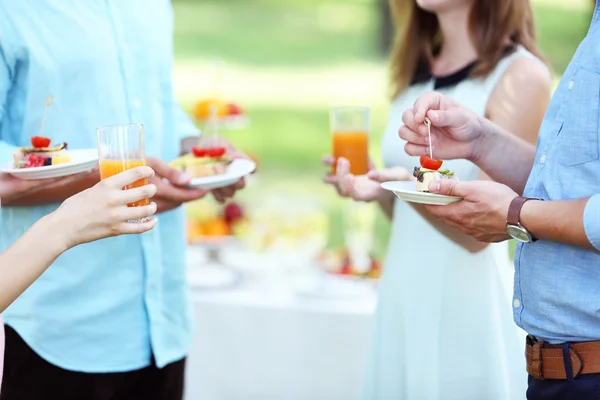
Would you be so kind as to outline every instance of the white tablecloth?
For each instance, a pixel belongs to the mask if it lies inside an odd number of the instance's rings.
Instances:
[[[299,278],[280,272],[273,274],[265,273],[266,279],[242,280],[239,285],[227,290],[192,289],[195,318],[195,330],[191,351],[187,361],[186,384],[186,400],[217,400],[258,399],[306,400],[310,399],[349,400],[357,398],[370,331],[371,319],[375,304],[375,289],[364,285],[365,290],[353,297],[349,295],[342,299],[300,296],[297,292]],[[204,262],[192,248],[189,255],[190,266],[197,266]]]

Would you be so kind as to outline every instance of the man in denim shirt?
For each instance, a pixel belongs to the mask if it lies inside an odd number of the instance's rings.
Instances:
[[[429,189],[434,193],[458,196],[464,200],[445,206],[426,206],[429,211],[450,225],[482,241],[495,242],[514,238],[519,241],[515,259],[515,277],[513,307],[515,322],[529,333],[526,345],[527,371],[529,375],[528,399],[596,399],[600,390],[600,158],[599,150],[600,112],[600,6],[597,2],[592,23],[587,36],[578,48],[555,93],[540,129],[537,150],[485,119],[480,119],[456,102],[437,93],[430,93],[419,99],[403,116],[404,126],[400,128],[399,136],[407,141],[405,151],[412,155],[429,155],[429,141],[424,120],[426,115],[432,122],[432,149],[435,157],[445,159],[466,158],[477,164],[497,183],[489,181],[468,182],[444,181],[431,182]]]

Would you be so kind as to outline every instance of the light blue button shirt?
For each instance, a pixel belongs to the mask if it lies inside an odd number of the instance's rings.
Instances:
[[[535,163],[525,190],[525,195],[550,200],[574,199],[591,197],[584,211],[584,225],[587,236],[593,245],[600,250],[600,164],[599,142],[600,122],[600,5],[596,5],[593,21],[587,36],[581,44],[564,74],[548,109],[540,130]],[[534,243],[521,245],[517,248],[513,308],[515,322],[529,333],[541,339],[554,343],[600,340],[600,254],[563,244],[540,240]]]
[[[39,132],[44,112],[44,101],[50,94],[57,100],[49,109],[45,133],[56,142],[67,141],[70,149],[97,148],[95,127],[116,124],[141,123],[145,126],[146,154],[170,160],[178,156],[180,138],[198,132],[175,101],[171,80],[173,15],[170,2],[166,0],[97,0],[75,1],[31,0],[0,0],[0,161],[8,162],[17,146],[28,145],[31,136]],[[3,315],[6,322],[17,330],[27,343],[46,360],[65,369],[89,372],[114,372],[138,369],[149,365],[153,354],[159,367],[185,357],[191,338],[191,312],[185,277],[185,225],[183,209],[179,209],[160,215],[157,227],[147,234],[107,239],[77,247],[61,256]],[[56,209],[58,204],[24,208],[2,208],[0,238],[3,249],[21,235],[38,219]]]

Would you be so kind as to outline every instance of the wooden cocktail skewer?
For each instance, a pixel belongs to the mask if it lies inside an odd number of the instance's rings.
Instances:
[[[429,142],[429,146],[430,158],[433,159],[432,150],[431,132],[430,127],[431,129],[431,122],[429,118],[427,117],[424,118],[424,123],[426,124],[428,131]]]
[[[43,136],[43,132],[45,127],[48,111],[49,107],[53,104],[55,100],[54,96],[51,95],[47,97],[44,107],[45,105],[45,111],[39,136]]]

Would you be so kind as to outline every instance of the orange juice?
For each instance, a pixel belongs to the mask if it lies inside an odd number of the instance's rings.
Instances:
[[[338,131],[332,133],[333,141],[333,155],[337,161],[338,157],[343,157],[349,160],[350,164],[350,172],[355,175],[362,175],[368,173],[369,168],[368,157],[368,132],[364,131],[352,131],[342,132]],[[335,163],[332,171],[335,173]]]
[[[100,173],[101,179],[105,179],[114,175],[139,166],[143,166],[147,165],[145,160],[100,160],[99,163]],[[141,179],[123,188],[123,190],[143,186],[149,183],[147,179]],[[149,204],[149,199],[144,199],[134,203],[128,204],[129,207],[143,206]]]

